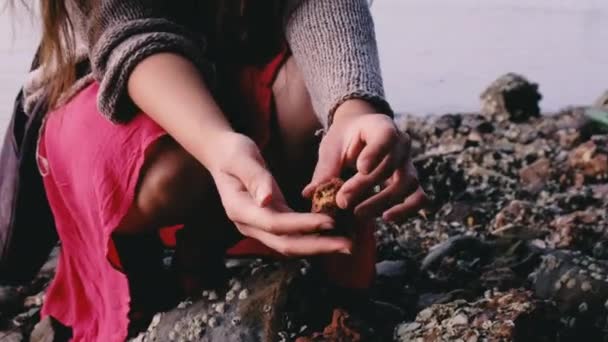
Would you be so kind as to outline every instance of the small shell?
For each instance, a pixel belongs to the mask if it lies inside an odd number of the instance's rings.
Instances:
[[[587,311],[588,310],[588,306],[587,303],[583,302],[579,305],[578,309],[580,313],[583,313]]]
[[[243,300],[247,298],[248,298],[249,292],[247,289],[243,289],[239,294],[238,296],[239,300]]]

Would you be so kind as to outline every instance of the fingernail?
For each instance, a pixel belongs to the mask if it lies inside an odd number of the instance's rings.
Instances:
[[[346,248],[341,250],[340,249],[339,253],[347,255],[352,255],[352,251],[350,249]]]
[[[348,208],[348,204],[347,200],[346,200],[342,198],[343,199],[338,199],[337,202],[338,206],[342,209],[344,209]]]

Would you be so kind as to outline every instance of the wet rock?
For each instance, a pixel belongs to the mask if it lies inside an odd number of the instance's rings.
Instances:
[[[538,91],[538,85],[529,81],[524,77],[520,75],[511,73],[502,76],[495,81],[481,94],[482,106],[482,113],[501,121],[507,119],[516,122],[525,121],[532,117],[538,117],[540,114],[539,101],[543,98]]]
[[[404,260],[385,260],[376,264],[376,271],[377,277],[388,278],[402,278],[408,275],[408,270],[412,271],[411,270],[409,264]]]
[[[562,328],[562,334],[566,340],[606,340],[605,332],[608,328],[607,320],[608,306],[608,262],[583,255],[579,251],[558,250],[544,256],[542,264],[530,277],[533,283],[535,294],[540,298],[549,299],[555,302],[561,314]]]
[[[558,321],[555,309],[550,302],[534,299],[531,292],[519,289],[503,292],[489,292],[486,297],[474,302],[459,300],[446,304],[434,305],[425,309],[419,313],[414,322],[405,323],[398,326],[395,331],[395,340],[400,341],[446,341],[450,340],[467,341],[554,341],[556,336],[555,329]]]
[[[585,313],[605,313],[608,309],[604,304],[608,299],[608,262],[587,256],[577,251],[563,250],[557,250],[546,255],[538,269],[530,276],[537,296],[541,298],[554,300],[561,312],[575,315],[580,313],[579,307],[584,303],[586,308]]]

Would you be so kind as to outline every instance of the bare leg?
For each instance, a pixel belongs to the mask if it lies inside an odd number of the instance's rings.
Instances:
[[[308,91],[294,59],[290,58],[281,69],[273,86],[273,90],[277,114],[275,131],[272,137],[270,155],[270,163],[275,176],[291,205],[298,210],[310,210],[309,204],[301,196],[302,189],[310,180],[317,158],[317,154],[320,138],[315,136],[315,132],[323,127],[314,112]]]

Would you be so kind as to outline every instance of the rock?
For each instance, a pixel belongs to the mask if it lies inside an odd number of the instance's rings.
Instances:
[[[532,117],[538,117],[540,114],[539,101],[543,98],[538,91],[538,85],[530,82],[522,76],[514,73],[509,73],[502,76],[495,81],[481,94],[482,108],[482,113],[501,121],[507,119],[516,122],[520,122],[525,121]]]
[[[536,206],[532,203],[524,201],[513,200],[499,212],[491,223],[491,229],[490,234],[503,237],[515,237],[526,240],[535,239],[545,235],[543,224],[549,215],[545,209]]]
[[[540,191],[547,181],[551,175],[552,168],[550,160],[546,158],[542,158],[523,168],[519,172],[519,176],[523,184],[534,191]]]
[[[598,98],[594,104],[595,107],[601,108],[608,109],[608,90]]]
[[[569,214],[556,217],[549,225],[551,232],[545,239],[549,247],[554,248],[575,249],[591,255],[597,243],[603,241],[608,241],[608,220],[602,216],[602,212],[598,210],[589,209],[582,211],[576,211]]]
[[[400,278],[406,276],[409,268],[407,262],[404,260],[385,260],[376,264],[376,273],[378,277],[391,278]]]
[[[568,161],[574,175],[575,183],[577,186],[581,186],[586,183],[586,180],[597,181],[602,181],[608,178],[608,147],[604,144],[600,145],[595,141],[589,141],[580,145],[569,154]]]
[[[554,301],[562,315],[562,320],[567,321],[566,328],[574,330],[573,334],[584,340],[598,340],[596,336],[602,336],[608,327],[606,319],[608,315],[608,262],[587,256],[577,251],[559,250],[550,253],[543,257],[543,261],[536,271],[530,275],[535,293],[538,297]]]
[[[9,331],[3,332],[5,331],[0,331],[0,341],[5,342],[20,342],[25,341],[25,340],[22,333],[17,331]]]
[[[289,341],[301,337],[317,341],[315,331],[325,335],[333,325],[332,333],[370,338],[371,332],[362,312],[352,309],[341,307],[343,298],[350,298],[343,290],[339,293],[326,283],[317,271],[301,272],[302,267],[310,267],[303,261],[294,260],[285,262],[263,263],[253,268],[247,267],[236,274],[231,286],[220,291],[210,300],[211,291],[201,298],[155,317],[146,331],[137,336],[136,341],[222,341]],[[226,300],[226,296],[223,292],[237,292],[235,288],[239,289],[239,294]],[[358,304],[354,300],[350,302],[355,308]]]
[[[438,118],[434,124],[436,133],[441,134],[449,130],[457,130],[460,126],[462,122],[462,116],[457,114],[446,114],[448,115],[443,115]]]
[[[55,336],[55,332],[52,321],[49,317],[47,317],[36,324],[31,334],[30,339],[31,342],[52,342],[56,341]]]
[[[531,292],[519,288],[505,292],[489,292],[486,297],[474,302],[459,300],[445,304],[433,305],[420,312],[414,322],[404,323],[398,326],[395,331],[395,340],[400,341],[511,341],[553,341],[556,337],[555,329],[558,324],[557,313],[554,306],[550,302],[534,299]]]

